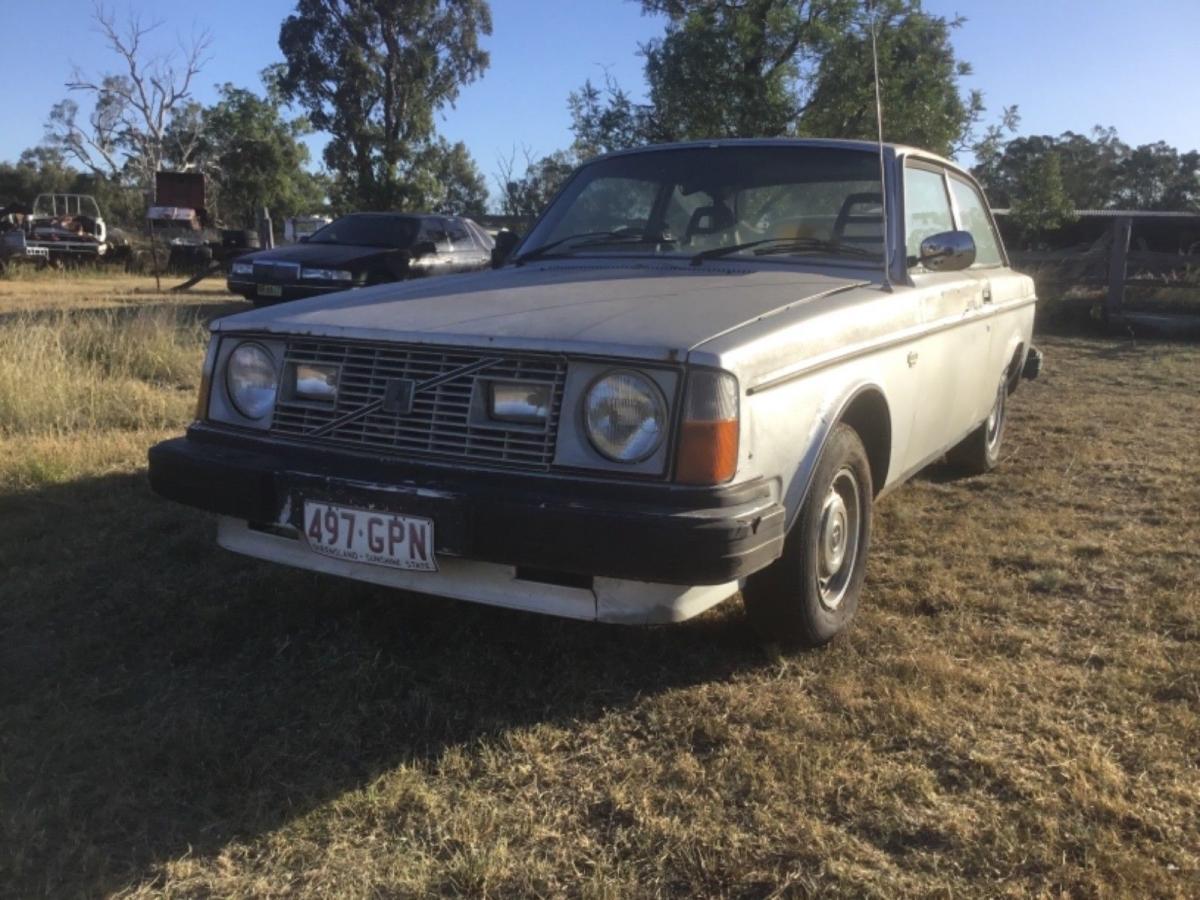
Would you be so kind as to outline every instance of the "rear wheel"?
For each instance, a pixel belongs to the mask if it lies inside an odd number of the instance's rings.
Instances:
[[[758,635],[765,641],[791,648],[825,644],[849,625],[858,606],[870,541],[873,494],[871,474],[866,451],[857,433],[849,425],[839,424],[830,435],[820,458],[806,498],[785,543],[783,555],[770,566],[749,578],[742,593],[748,616]]]
[[[973,475],[983,474],[992,470],[999,462],[1006,421],[1006,405],[1008,393],[1008,375],[1007,370],[1002,376],[995,396],[993,405],[986,420],[966,438],[947,453],[947,460],[952,466],[966,474]]]

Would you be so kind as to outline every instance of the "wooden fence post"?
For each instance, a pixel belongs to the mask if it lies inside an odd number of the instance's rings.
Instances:
[[[261,207],[259,211],[258,220],[258,228],[260,236],[260,244],[263,249],[273,249],[275,245],[273,230],[273,225],[268,207]]]
[[[1105,319],[1111,321],[1117,319],[1121,314],[1123,305],[1124,289],[1127,271],[1127,260],[1131,239],[1132,218],[1123,216],[1116,219],[1112,231],[1113,239],[1109,262],[1109,275],[1108,290],[1105,305]]]

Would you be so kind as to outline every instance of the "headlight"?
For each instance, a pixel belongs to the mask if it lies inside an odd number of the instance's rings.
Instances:
[[[349,271],[320,268],[302,268],[300,274],[301,279],[326,281],[349,282],[353,280],[353,273]]]
[[[229,397],[237,411],[249,419],[260,420],[270,412],[275,402],[278,386],[275,360],[266,348],[256,343],[248,342],[240,345],[231,353],[226,368],[226,381]]]
[[[231,274],[236,275],[253,275],[253,263],[244,263],[234,262],[231,266]]]
[[[642,461],[652,455],[662,443],[666,432],[666,403],[656,383],[633,371],[617,370],[608,373],[596,380],[588,391],[584,404],[584,423],[589,440],[599,453],[611,460],[630,463]]]

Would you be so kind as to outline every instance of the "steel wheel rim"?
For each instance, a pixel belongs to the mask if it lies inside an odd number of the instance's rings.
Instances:
[[[844,599],[856,566],[860,542],[862,515],[862,501],[859,480],[852,469],[844,467],[835,474],[823,502],[817,531],[817,584],[820,603],[826,610],[836,610]]]
[[[998,444],[1005,420],[1006,397],[1006,386],[1003,380],[996,394],[996,399],[990,412],[986,424],[986,439],[988,448],[993,451]]]

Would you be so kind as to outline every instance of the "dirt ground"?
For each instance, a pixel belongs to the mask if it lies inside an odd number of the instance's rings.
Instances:
[[[1164,896],[1200,896],[1200,346],[1043,335],[1046,372],[1014,395],[1002,467],[986,477],[957,480],[935,466],[881,504],[860,617],[849,634],[824,650],[786,657],[752,640],[737,598],[682,626],[632,629],[569,622],[374,589],[237,557],[215,548],[212,518],[155,498],[145,485],[145,448],[184,427],[192,411],[206,318],[243,307],[218,290],[178,297],[152,292],[153,280],[29,276],[0,282],[0,862],[0,896],[732,896]]]

